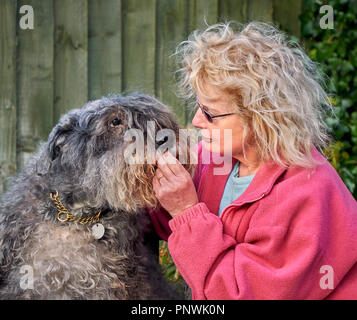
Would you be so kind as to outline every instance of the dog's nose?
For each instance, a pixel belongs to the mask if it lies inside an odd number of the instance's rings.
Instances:
[[[157,146],[161,146],[162,145],[168,141],[168,137],[166,136],[165,135],[164,139],[161,140],[156,142]]]

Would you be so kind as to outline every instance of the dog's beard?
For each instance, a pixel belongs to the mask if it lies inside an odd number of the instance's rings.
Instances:
[[[83,178],[82,185],[88,196],[88,200],[93,207],[99,207],[108,206],[113,209],[129,211],[136,211],[140,208],[149,207],[154,207],[158,204],[153,189],[152,182],[155,172],[155,168],[154,164],[130,164],[125,162],[121,151],[116,150],[106,152],[102,157],[88,162]]]
[[[135,212],[142,208],[154,208],[159,204],[154,191],[152,182],[155,174],[156,166],[156,162],[152,163],[148,163],[145,156],[143,163],[131,163],[124,158],[122,149],[108,151],[99,158],[89,161],[87,165],[82,184],[88,195],[88,200],[93,207],[99,207],[108,206],[114,209],[118,209]],[[182,148],[179,147],[177,154],[185,152],[187,156],[185,159],[190,159],[190,152],[188,148]],[[192,175],[194,166],[187,162],[184,166]]]

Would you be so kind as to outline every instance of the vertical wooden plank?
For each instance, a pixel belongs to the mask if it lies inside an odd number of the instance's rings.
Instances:
[[[8,0],[0,0],[0,88],[0,196],[7,188],[6,178],[16,173],[16,1]]]
[[[273,15],[274,21],[278,22],[284,30],[290,34],[295,36],[299,38],[301,34],[301,22],[299,16],[302,10],[302,0],[288,0],[282,1],[274,0],[274,8]]]
[[[209,25],[215,24],[218,20],[218,0],[196,0],[196,27],[201,29],[203,28],[204,29]]]
[[[88,7],[87,0],[55,0],[55,95],[55,121],[57,121],[61,114],[65,113],[71,109],[81,107],[88,99]]]
[[[53,125],[53,32],[54,28],[53,21],[53,4],[52,0],[45,1],[37,0],[22,0],[17,3],[19,8],[23,5],[28,5],[32,6],[34,13],[34,30],[28,29],[22,30],[17,23],[18,37],[18,62],[17,66],[18,70],[17,76],[18,84],[17,100],[18,104],[17,139],[17,161],[18,169],[22,168],[24,164],[37,148],[40,141],[46,140],[49,133]]]
[[[163,102],[171,107],[174,111],[176,115],[176,119],[184,126],[186,123],[186,110],[184,101],[176,96],[177,85],[175,81],[175,70],[176,66],[175,59],[172,55],[175,51],[177,45],[182,41],[186,39],[187,33],[186,17],[187,13],[187,0],[157,0],[157,35],[156,78],[156,96]]]
[[[195,30],[199,29],[203,30],[207,28],[208,25],[214,24],[218,22],[219,8],[219,0],[188,0],[188,7],[187,11],[188,21],[188,32],[190,33]]]
[[[121,27],[122,23],[121,18],[121,0],[89,0],[88,5],[89,29],[88,33],[89,37],[88,44],[88,73],[89,95],[90,99],[97,99],[104,95],[111,93],[120,93],[122,88],[122,83],[121,79],[122,75],[122,46]]]
[[[187,0],[187,10],[186,8],[187,13],[187,17],[186,21],[187,25],[187,35],[188,35],[193,31],[197,29],[197,14],[196,16],[197,8],[197,1],[195,0]]]
[[[219,0],[219,14],[220,20],[224,22],[233,20],[240,23],[247,23],[249,19],[248,18],[248,4],[250,0]]]
[[[151,94],[155,94],[155,50],[156,36],[155,32],[156,8],[156,0],[123,0],[123,23],[122,27],[123,33],[123,72],[123,89],[130,92],[135,91],[142,91]]]
[[[255,21],[272,22],[273,18],[272,19],[273,11],[273,0],[250,0],[248,3],[248,17],[249,21]]]

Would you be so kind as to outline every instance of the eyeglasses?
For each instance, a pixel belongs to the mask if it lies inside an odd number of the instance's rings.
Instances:
[[[199,107],[201,111],[207,120],[208,122],[212,123],[214,118],[215,118],[231,115],[236,114],[234,113],[228,113],[216,115],[212,115],[207,111],[203,109],[203,108],[198,101],[199,100],[196,100],[197,104]]]

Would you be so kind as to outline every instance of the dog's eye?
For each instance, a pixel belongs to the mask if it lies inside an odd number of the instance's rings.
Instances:
[[[117,118],[116,117],[113,121],[112,119],[111,126],[113,127],[117,126],[121,124],[121,120]]]

